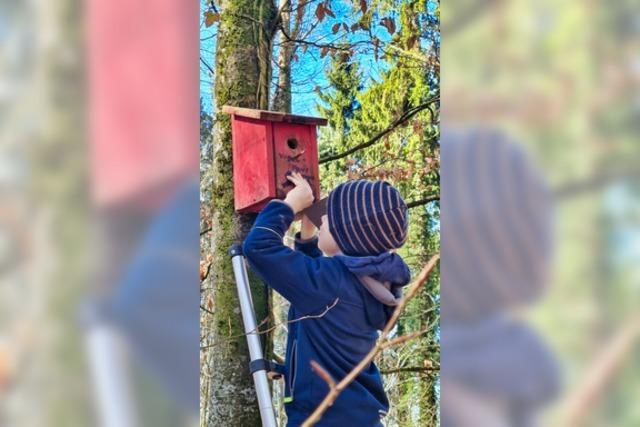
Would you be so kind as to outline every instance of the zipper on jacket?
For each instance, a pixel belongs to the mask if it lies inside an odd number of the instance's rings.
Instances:
[[[290,372],[288,372],[289,392],[289,396],[284,396],[284,403],[292,403],[294,396],[294,387],[297,368],[297,340],[294,340],[292,345],[291,356],[291,362],[289,367]]]

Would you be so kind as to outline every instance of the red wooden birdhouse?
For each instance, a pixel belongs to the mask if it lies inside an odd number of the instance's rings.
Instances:
[[[326,119],[302,116],[270,111],[224,106],[222,111],[231,115],[232,127],[233,178],[235,210],[239,212],[259,212],[267,202],[275,198],[283,199],[294,186],[286,177],[287,173],[298,172],[308,180],[314,193],[316,200],[320,200],[320,186],[316,127],[327,123]]]

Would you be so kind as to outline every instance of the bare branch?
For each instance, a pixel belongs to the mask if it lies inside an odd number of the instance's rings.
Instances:
[[[381,345],[381,349],[385,349],[396,345],[401,344],[414,339],[422,335],[423,335],[430,330],[426,328],[421,330],[420,330],[388,340]]]
[[[440,199],[440,194],[436,194],[425,198],[423,199],[412,201],[407,203],[407,207],[410,209],[415,207],[424,205],[435,201],[439,201]]]
[[[440,371],[440,366],[423,367],[417,366],[419,367],[404,367],[382,370],[379,372],[383,375],[386,375],[405,372],[421,372],[436,373]]]
[[[572,427],[584,425],[589,413],[607,391],[607,387],[619,373],[626,359],[630,357],[640,335],[640,316],[634,315],[622,324],[615,333],[605,344],[588,367],[585,377],[579,386],[573,393],[569,393],[569,397],[564,404],[565,419],[563,425]]]
[[[202,305],[200,305],[200,309],[212,315],[216,314],[212,311],[208,309]]]
[[[215,73],[211,66],[201,57],[200,56],[200,60],[203,65],[210,71],[212,75],[215,75]]]
[[[355,152],[373,145],[380,140],[386,135],[390,133],[418,113],[429,108],[429,105],[440,100],[440,96],[439,93],[424,103],[405,111],[402,115],[381,132],[379,133],[369,140],[343,152],[334,155],[330,155],[320,159],[319,164],[325,163],[343,158],[352,154]],[[436,134],[427,141],[428,142],[438,138],[440,134]]]
[[[383,330],[377,343],[352,371],[336,385],[330,375],[319,366],[314,369],[328,383],[330,390],[321,403],[309,417],[303,422],[302,427],[310,427],[319,421],[324,412],[331,406],[339,395],[363,370],[367,368],[376,355],[386,347],[411,339],[424,332],[424,330],[411,334],[399,337],[389,340],[387,338],[404,309],[406,305],[418,292],[425,284],[428,277],[435,267],[440,257],[440,254],[434,254],[424,267],[416,279],[409,287],[409,289],[400,301]],[[323,377],[329,376],[330,381]]]
[[[336,385],[335,381],[331,375],[315,361],[311,360],[310,364],[313,371],[317,373],[330,387],[330,389],[335,389]]]
[[[310,319],[315,319],[323,317],[332,309],[338,304],[340,298],[336,298],[331,304],[325,307],[324,311],[318,314],[314,315],[307,315],[284,322],[277,323],[269,328],[264,330],[260,330],[260,327],[269,321],[269,316],[264,319],[252,330],[243,334],[234,335],[223,337],[226,339],[235,339],[246,336],[250,334],[255,334],[259,335],[268,333],[280,326],[294,323],[299,322],[303,320]],[[215,347],[216,343],[209,345],[205,346],[201,346],[201,349],[205,349]]]
[[[300,44],[304,44],[315,47],[320,48],[326,48],[343,51],[349,51],[355,46],[362,44],[371,44],[371,42],[367,40],[361,40],[351,43],[347,46],[343,45],[339,45],[332,43],[320,43],[313,41],[309,41],[304,38],[297,38],[292,35],[279,23],[279,27],[278,28],[289,42]]]

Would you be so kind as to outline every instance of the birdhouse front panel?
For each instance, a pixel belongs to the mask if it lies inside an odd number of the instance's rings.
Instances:
[[[286,177],[289,173],[298,172],[309,181],[316,200],[320,200],[319,163],[315,127],[328,124],[326,119],[268,111],[229,106],[223,106],[223,112],[231,114],[233,159],[233,179],[235,210],[239,212],[259,212],[272,198],[284,199],[286,195],[294,186]]]
[[[285,197],[287,192],[293,188],[293,184],[286,178],[287,173],[298,172],[309,181],[315,197],[319,201],[320,191],[318,156],[316,138],[316,127],[312,125],[285,123],[273,123],[274,152],[275,158],[276,197],[281,199]]]
[[[273,145],[272,122],[237,116],[232,122],[233,146],[233,179],[235,199],[235,210],[240,211],[256,211],[257,207],[264,204],[276,196],[276,187],[274,177]]]

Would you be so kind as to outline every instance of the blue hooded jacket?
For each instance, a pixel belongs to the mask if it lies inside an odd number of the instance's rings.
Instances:
[[[243,251],[249,265],[265,283],[285,297],[291,304],[288,316],[289,321],[309,315],[302,320],[289,323],[285,367],[285,407],[289,427],[299,426],[321,402],[329,390],[324,380],[311,370],[310,362],[314,360],[338,381],[345,377],[365,356],[375,344],[378,334],[388,320],[401,293],[401,288],[411,280],[409,268],[399,255],[389,252],[377,256],[355,257],[340,255],[325,257],[319,249],[317,238],[302,242],[296,234],[295,251],[284,245],[283,238],[295,216],[289,205],[279,200],[271,200],[259,214],[243,245]],[[316,425],[338,427],[350,426],[367,427],[381,426],[380,418],[389,410],[389,403],[383,388],[380,372],[373,362],[345,389]]]

